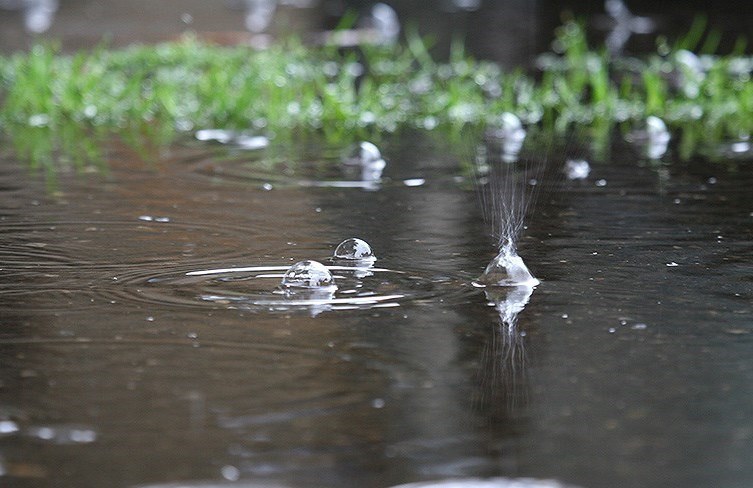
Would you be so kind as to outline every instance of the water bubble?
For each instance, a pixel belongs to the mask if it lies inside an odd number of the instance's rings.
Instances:
[[[203,129],[196,131],[195,138],[200,141],[213,141],[221,143],[227,143],[234,139],[235,133],[231,131],[222,129]]]
[[[395,42],[400,32],[400,26],[398,17],[396,11],[388,5],[380,2],[374,5],[371,10],[371,14],[370,23],[377,32],[377,43],[389,44]]]
[[[316,261],[310,260],[306,260],[295,263],[287,270],[281,282],[281,286],[288,288],[299,288],[310,289],[331,288],[336,287],[334,279],[330,271],[322,264]]]
[[[246,0],[246,13],[245,24],[247,29],[253,33],[260,33],[267,29],[271,22],[277,7],[277,0]]]
[[[522,148],[524,140],[526,136],[526,132],[519,117],[510,112],[504,112],[492,123],[490,128],[487,133],[489,137],[498,141],[501,146],[501,159],[505,162],[516,162]]]
[[[340,243],[334,251],[334,258],[348,260],[371,261],[375,261],[376,259],[370,246],[368,243],[358,238],[349,238]]]
[[[383,171],[386,166],[386,162],[383,158],[378,148],[372,143],[365,141],[359,144],[343,161],[343,173],[346,178],[359,181],[362,188],[369,190],[375,190],[379,188],[379,184]]]
[[[15,421],[11,420],[0,420],[0,436],[13,434],[19,432],[19,426]]]
[[[671,136],[664,121],[660,118],[655,116],[650,116],[646,119],[644,128],[631,131],[626,138],[628,141],[633,143],[642,148],[649,159],[659,159],[666,153]]]
[[[367,141],[363,141],[358,144],[356,152],[350,160],[355,163],[365,165],[376,163],[383,160],[381,153],[377,147],[377,146],[372,143]]]
[[[586,179],[589,175],[591,170],[590,164],[586,160],[582,159],[571,159],[566,162],[565,169],[565,174],[569,180],[582,180]]]
[[[646,120],[646,132],[649,139],[655,141],[668,141],[670,138],[669,132],[666,125],[662,119],[658,117],[654,116],[649,116]]]
[[[499,253],[487,266],[485,270],[477,281],[489,286],[514,286],[525,285],[533,287],[539,284],[539,281],[532,275],[522,259],[515,250],[505,246]]]

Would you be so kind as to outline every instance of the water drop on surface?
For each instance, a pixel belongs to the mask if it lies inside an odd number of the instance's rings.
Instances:
[[[306,260],[295,263],[287,270],[281,282],[281,286],[288,288],[307,288],[311,289],[322,288],[336,287],[334,279],[330,271],[322,264],[316,261],[310,260]]]
[[[538,285],[539,281],[530,272],[520,256],[513,250],[505,246],[499,253],[488,265],[478,281],[489,286],[519,286],[521,285],[534,287]]]
[[[370,245],[366,242],[358,238],[350,238],[341,242],[334,251],[334,258],[338,259],[353,260],[368,260],[372,261],[376,260]]]

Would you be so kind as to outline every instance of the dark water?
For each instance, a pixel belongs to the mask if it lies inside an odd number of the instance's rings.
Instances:
[[[587,181],[571,182],[560,176],[563,151],[553,150],[519,251],[541,283],[510,330],[485,294],[470,284],[495,253],[472,180],[462,168],[473,157],[469,150],[440,139],[406,139],[379,143],[388,163],[380,184],[364,189],[311,183],[346,181],[337,162],[342,149],[276,148],[246,152],[195,142],[178,145],[146,162],[116,143],[110,149],[109,171],[98,174],[59,174],[55,190],[6,153],[0,171],[0,486],[125,487],[183,481],[185,487],[226,480],[306,487],[384,487],[412,481],[478,476],[549,478],[585,487],[744,487],[753,482],[753,267],[753,166],[748,162],[711,163],[699,161],[652,168],[628,148],[619,147],[609,164],[595,164]],[[338,242],[355,235],[372,245],[382,270],[359,280],[340,270],[342,282],[387,300],[321,308],[280,303],[275,272],[217,273],[188,277],[186,273],[220,268],[283,267],[306,258],[326,262]]]

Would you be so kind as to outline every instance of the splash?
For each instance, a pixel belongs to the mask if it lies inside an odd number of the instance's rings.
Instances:
[[[480,192],[482,203],[482,209],[496,239],[498,252],[475,283],[478,286],[516,286],[521,285],[534,287],[540,283],[532,274],[517,252],[517,243],[524,228],[526,215],[535,197],[537,167],[530,161],[521,161],[520,154],[526,133],[518,117],[510,113],[503,113],[495,126],[487,132],[487,145],[479,148],[476,161],[476,173],[483,186]]]
[[[540,281],[534,277],[522,259],[518,254],[514,246],[511,242],[503,246],[498,253],[487,266],[481,276],[478,278],[477,283],[484,286],[499,286],[503,287],[520,286],[532,288],[538,285]]]

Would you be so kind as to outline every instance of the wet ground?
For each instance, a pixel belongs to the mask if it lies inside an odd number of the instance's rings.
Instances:
[[[625,146],[608,165],[593,163],[588,180],[571,182],[561,175],[562,151],[551,152],[519,250],[541,283],[529,299],[504,292],[488,295],[470,285],[494,254],[489,225],[484,223],[474,179],[461,167],[474,155],[440,140],[409,138],[412,143],[384,141],[380,145],[388,164],[376,186],[351,187],[339,161],[343,148],[296,147],[245,151],[189,140],[146,162],[122,145],[111,145],[109,170],[101,174],[59,174],[55,189],[6,153],[1,166],[0,279],[0,472],[7,486],[133,486],[152,483],[234,480],[275,483],[283,486],[384,487],[411,481],[480,476],[551,478],[585,487],[744,487],[753,480],[752,320],[753,170],[749,162],[691,162],[651,167]],[[286,304],[274,290],[285,267],[304,258],[328,262],[336,244],[355,235],[372,245],[380,271],[360,277],[348,270],[335,270],[341,302],[327,305]],[[520,311],[513,328],[499,303]],[[354,295],[388,298],[353,302]],[[245,271],[216,272],[217,268],[253,268]]]

